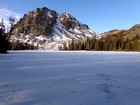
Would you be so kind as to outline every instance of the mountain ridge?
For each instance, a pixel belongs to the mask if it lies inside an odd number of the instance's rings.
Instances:
[[[134,42],[139,44],[140,40],[140,24],[137,24],[133,26],[129,29],[125,30],[119,30],[117,29],[113,30],[100,34],[97,33],[91,30],[88,25],[84,24],[79,21],[73,16],[66,12],[64,12],[60,14],[53,10],[48,9],[47,7],[42,7],[44,8],[38,8],[34,10],[29,12],[29,13],[24,15],[12,28],[11,31],[12,34],[10,40],[11,42],[15,42],[18,41],[22,43],[26,43],[39,49],[50,50],[58,50],[63,47],[69,46],[69,45],[74,39],[75,43],[79,42],[85,45],[87,39],[95,39],[93,38],[99,39],[99,43],[101,40],[104,44],[109,42],[113,44],[114,43],[116,43],[116,40],[118,40],[124,42],[128,41],[129,39],[129,45],[134,46]],[[95,43],[97,42],[93,42],[91,43]],[[118,47],[116,47],[117,49],[118,51]],[[108,41],[108,42],[105,41],[109,40]],[[111,42],[114,41],[115,41],[115,42]]]
[[[123,29],[119,30],[117,29],[106,32],[104,34],[105,38],[107,36],[116,36],[121,35],[126,41],[127,38],[131,40],[132,39],[136,37],[140,37],[140,24],[137,24],[128,29]]]
[[[48,9],[47,7],[42,7],[44,8],[38,8],[35,10],[31,11],[27,14],[24,15],[23,18],[20,19],[19,22],[12,27],[11,32],[14,35],[11,35],[11,41],[15,41],[19,40],[21,42],[30,44],[36,46],[40,49],[51,50],[58,50],[59,46],[62,46],[63,48],[64,43],[68,43],[69,42],[73,39],[75,40],[79,40],[83,42],[85,41],[87,37],[91,37],[91,38],[96,36],[100,37],[99,34],[93,31],[85,24],[83,24],[80,22],[73,16],[66,12],[59,14],[56,11]]]

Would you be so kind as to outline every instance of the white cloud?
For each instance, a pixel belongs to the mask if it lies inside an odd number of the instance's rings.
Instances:
[[[0,4],[0,22],[2,18],[3,19],[6,27],[9,27],[10,26],[9,21],[9,17],[14,17],[16,21],[17,22],[23,15],[12,11],[8,9],[4,6]]]

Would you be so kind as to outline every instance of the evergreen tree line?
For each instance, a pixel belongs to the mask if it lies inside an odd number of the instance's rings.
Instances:
[[[9,36],[10,38],[10,35],[11,31],[10,31],[6,33],[5,32],[5,27],[3,19],[2,19],[0,23],[0,53],[7,53],[7,50],[34,50],[38,48],[34,46],[27,43],[19,42],[21,41],[11,42]],[[9,18],[9,22],[11,25],[11,30],[15,21],[15,19],[11,17]]]
[[[7,53],[7,50],[35,50],[38,48],[34,46],[27,43],[19,42],[21,41],[11,42],[9,40],[9,33],[5,33],[5,32],[1,27],[0,30],[0,53]]]
[[[38,48],[34,46],[27,43],[19,42],[21,41],[17,41],[15,42],[9,42],[9,46],[8,50],[36,50]]]
[[[93,37],[95,38],[91,38],[87,37],[86,41],[84,42],[78,40],[78,41],[73,39],[72,41],[67,44],[65,43],[63,47],[60,46],[59,49],[62,50],[87,50],[102,51],[140,51],[140,37],[137,35],[135,38],[131,39],[128,38],[124,39],[125,38],[120,35],[116,36],[118,37],[114,36],[107,36],[103,38],[97,39],[99,38]]]

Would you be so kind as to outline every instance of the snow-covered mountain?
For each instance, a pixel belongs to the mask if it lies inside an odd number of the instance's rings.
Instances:
[[[56,11],[48,9],[49,8],[44,7],[42,8],[37,8],[37,9],[30,12],[29,13],[24,15],[17,24],[14,25],[11,31],[12,33],[11,37],[11,41],[15,41],[19,40],[21,42],[28,43],[32,45],[37,46],[41,49],[52,50],[58,50],[58,47],[63,45],[65,42],[67,43],[73,39],[76,40],[85,41],[86,37],[95,37],[95,36],[99,37],[99,34],[96,33],[89,28],[88,25],[80,23],[77,19],[68,13],[64,12],[66,13],[58,14]]]

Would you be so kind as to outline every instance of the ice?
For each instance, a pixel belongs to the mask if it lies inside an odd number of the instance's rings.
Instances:
[[[82,51],[43,51],[37,50],[39,51],[9,51],[9,53],[5,55],[0,54],[0,105],[139,105],[140,103],[140,52],[108,52],[88,51],[90,52]]]

